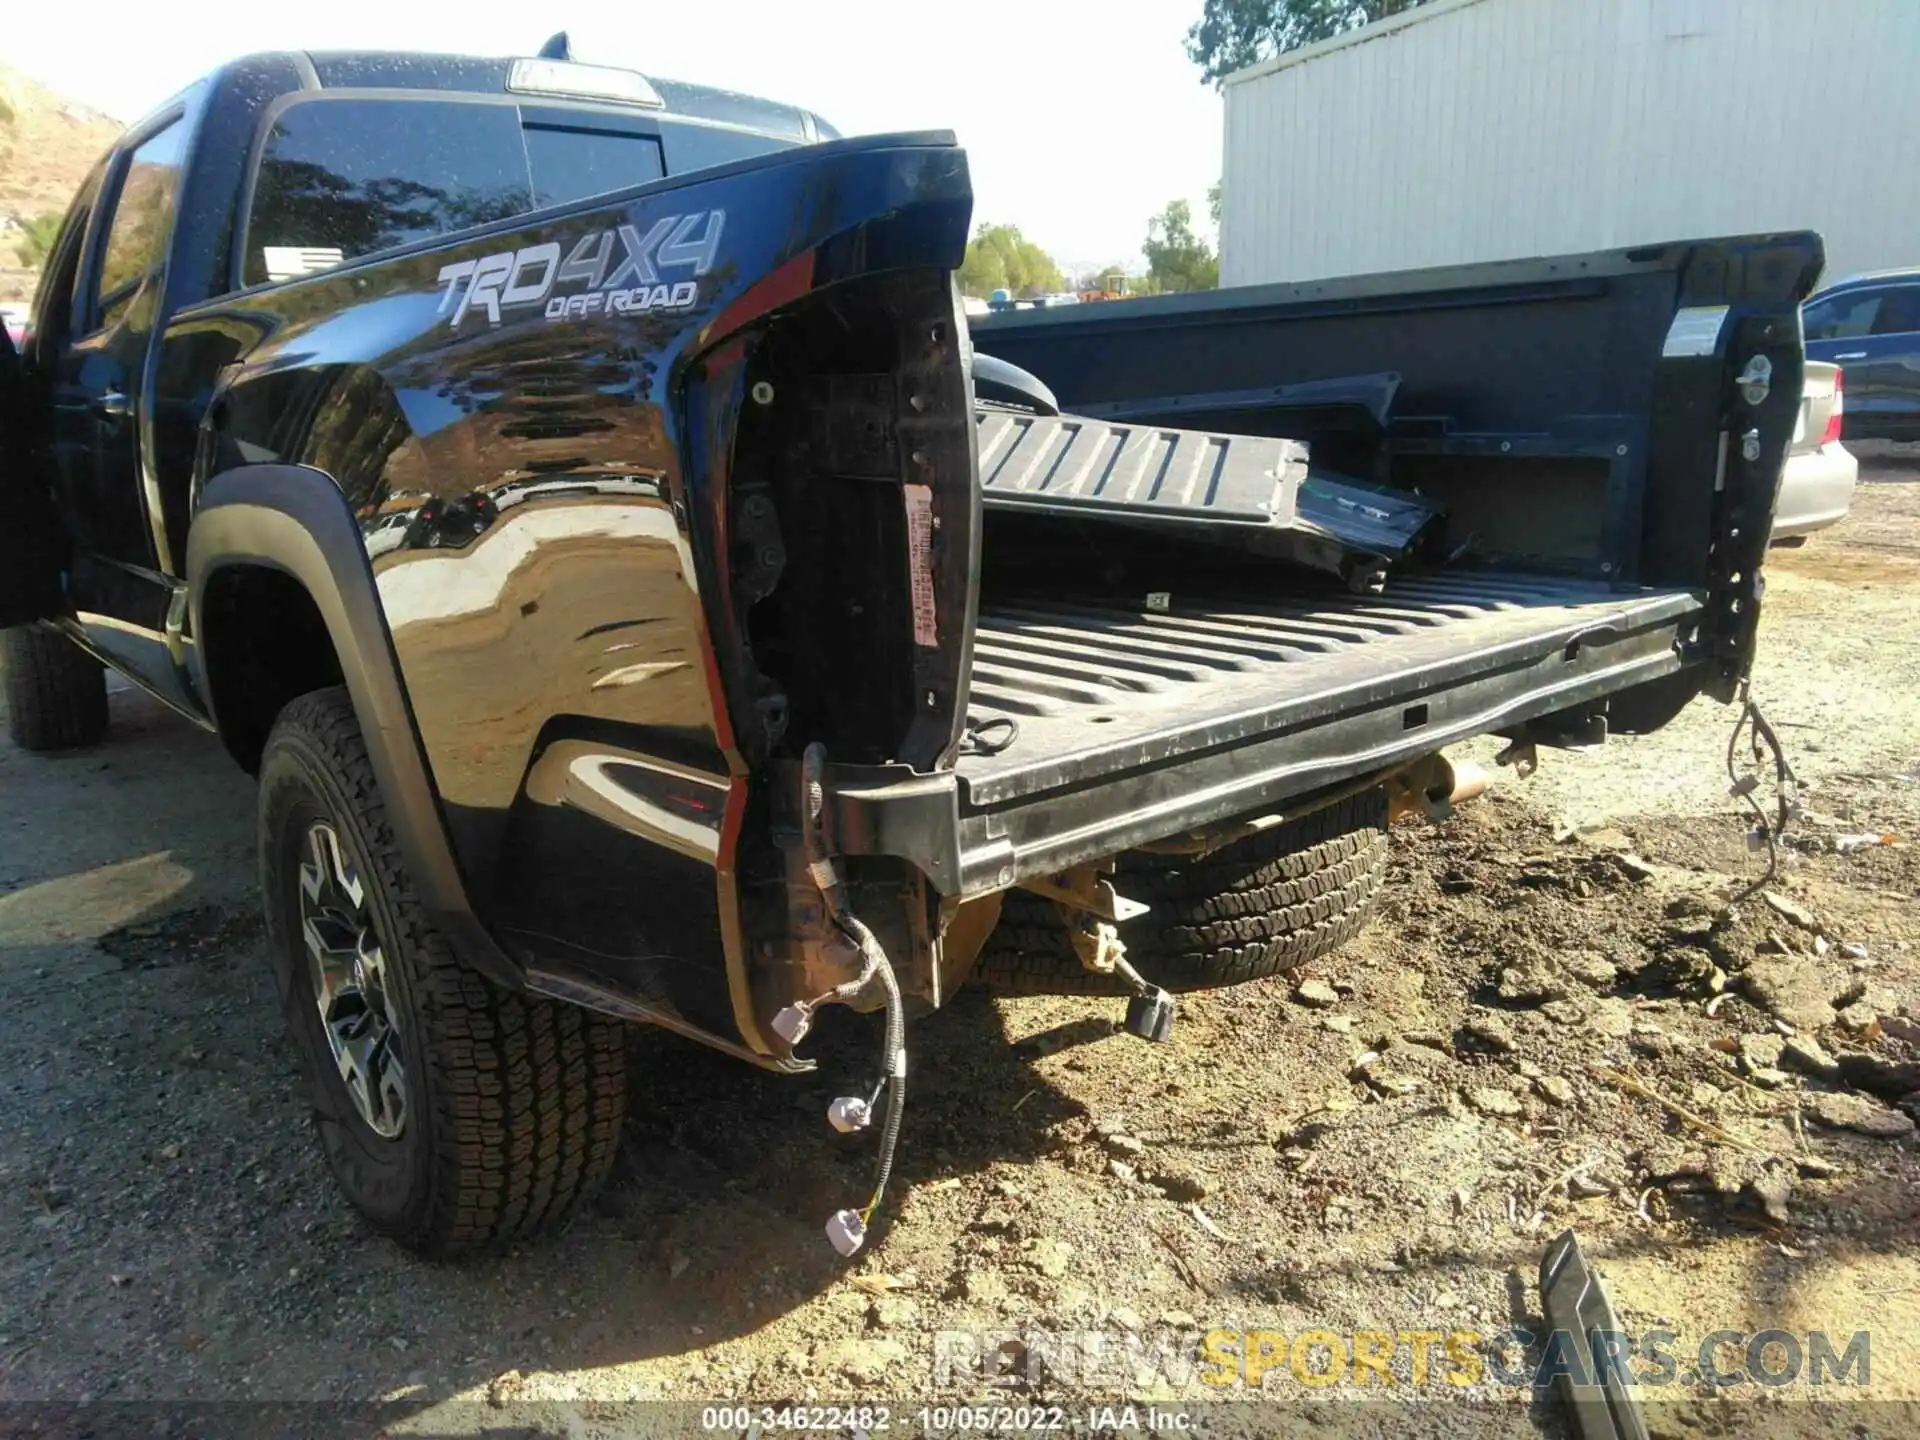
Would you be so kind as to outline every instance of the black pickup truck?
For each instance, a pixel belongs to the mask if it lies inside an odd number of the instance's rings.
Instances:
[[[1174,990],[1270,975],[1344,941],[1379,887],[1391,803],[1445,804],[1444,744],[1496,732],[1523,748],[1654,729],[1700,692],[1730,699],[1749,670],[1770,513],[1801,390],[1799,305],[1821,267],[1819,239],[1801,233],[985,318],[970,332],[954,286],[972,210],[966,156],[944,132],[845,139],[802,110],[572,62],[560,52],[522,60],[360,53],[255,55],[217,70],[129,131],[86,180],[53,247],[23,355],[7,374],[0,595],[12,735],[29,749],[94,744],[106,729],[105,664],[206,728],[259,780],[259,855],[275,968],[329,1162],[349,1198],[380,1231],[436,1253],[508,1237],[564,1214],[609,1166],[626,1100],[622,1021],[656,1024],[784,1072],[821,1004],[887,1011],[879,1086],[834,1106],[842,1129],[884,1113],[880,1186],[905,1094],[905,1018],[965,984],[1134,996],[1128,1024],[1159,1039]],[[873,1203],[835,1217],[834,1242],[854,1249]]]

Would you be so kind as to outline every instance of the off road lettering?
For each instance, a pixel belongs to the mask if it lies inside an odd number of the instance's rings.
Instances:
[[[634,314],[691,309],[700,301],[700,278],[715,265],[727,218],[722,210],[663,217],[643,232],[631,224],[582,235],[563,255],[560,242],[548,242],[447,264],[437,274],[442,290],[438,310],[456,330],[471,312],[482,311],[491,325],[501,324],[504,312],[538,304],[548,320],[572,320],[600,313]],[[662,271],[690,271],[694,279],[676,279]],[[577,285],[583,287],[572,294],[553,293]]]

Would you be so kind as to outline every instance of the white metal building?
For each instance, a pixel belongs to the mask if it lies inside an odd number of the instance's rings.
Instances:
[[[1222,284],[1238,285],[1582,251],[1684,238],[1796,228],[1819,229],[1828,244],[1828,281],[1868,269],[1920,264],[1920,0],[1436,0],[1425,7],[1243,70],[1226,81]]]

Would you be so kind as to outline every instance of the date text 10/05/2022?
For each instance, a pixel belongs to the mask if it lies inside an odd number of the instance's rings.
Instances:
[[[896,1430],[912,1435],[984,1434],[989,1435],[1058,1432],[1181,1434],[1195,1429],[1195,1416],[1178,1406],[1119,1404],[1070,1408],[1062,1406],[923,1405],[919,1406],[855,1405],[756,1406],[726,1405],[703,1407],[700,1426],[705,1431],[747,1437],[802,1431],[871,1436]]]

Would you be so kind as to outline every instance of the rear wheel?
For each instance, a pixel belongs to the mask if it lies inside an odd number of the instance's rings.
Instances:
[[[94,745],[103,738],[109,720],[103,666],[60,632],[33,624],[5,629],[4,648],[9,735],[18,746],[31,751],[55,751]]]
[[[614,1158],[624,1109],[624,1026],[576,1007],[503,990],[461,964],[420,911],[384,811],[358,724],[345,691],[335,688],[295,699],[278,717],[262,757],[259,798],[260,852],[272,957],[285,1015],[301,1053],[318,1136],[339,1188],[372,1228],[424,1253],[444,1254],[509,1240],[561,1221],[602,1182]]]
[[[1388,801],[1384,790],[1370,790],[1197,858],[1129,852],[1118,858],[1113,885],[1120,894],[1150,905],[1147,913],[1118,927],[1129,961],[1151,982],[1175,991],[1223,987],[1288,971],[1345,944],[1365,925],[1380,887],[1387,856]],[[975,977],[998,992],[1038,994],[1125,994],[1127,988],[1113,977],[1090,972],[1080,965],[1054,903],[1029,891],[1014,890],[1006,895],[1002,918],[975,968]]]

